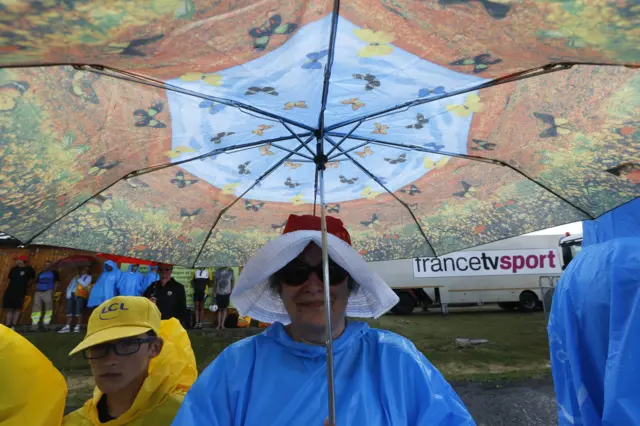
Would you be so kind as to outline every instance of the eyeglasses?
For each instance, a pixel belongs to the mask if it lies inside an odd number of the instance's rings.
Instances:
[[[323,271],[322,264],[315,267],[313,267],[298,260],[294,260],[274,274],[277,281],[279,282],[283,282],[291,286],[300,286],[306,282],[311,272],[315,272],[321,280],[323,276]],[[340,284],[348,277],[348,272],[334,262],[330,258],[329,263],[329,277],[330,285],[333,286]]]
[[[153,337],[141,338],[128,338],[109,343],[105,343],[93,346],[83,350],[82,354],[85,359],[92,360],[103,358],[107,356],[111,349],[118,356],[125,356],[134,354],[138,352],[142,344],[146,343],[150,343],[158,339],[154,335]]]
[[[171,268],[159,268],[158,271],[161,272],[172,272],[173,269]]]

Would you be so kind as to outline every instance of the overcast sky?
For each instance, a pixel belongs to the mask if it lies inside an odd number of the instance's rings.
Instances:
[[[544,235],[563,234],[569,232],[571,235],[580,234],[582,233],[582,222],[577,222],[568,224],[535,232],[529,235]]]

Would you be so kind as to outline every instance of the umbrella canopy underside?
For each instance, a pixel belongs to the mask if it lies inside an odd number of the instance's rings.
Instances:
[[[591,219],[640,196],[640,37],[637,3],[627,2],[538,0],[508,1],[441,0],[437,1],[349,0],[336,5],[331,1],[244,2],[176,0],[12,3],[0,6],[0,211],[0,229],[24,243],[56,245],[184,265],[241,265],[262,245],[280,233],[289,214],[317,214],[317,140],[324,154],[327,213],[344,220],[355,246],[368,261],[439,255],[569,222]]]

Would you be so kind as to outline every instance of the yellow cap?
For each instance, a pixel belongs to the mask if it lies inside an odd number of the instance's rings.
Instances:
[[[106,342],[139,335],[152,330],[158,335],[160,330],[161,318],[160,312],[156,305],[146,298],[133,296],[118,296],[104,302],[93,310],[88,322],[87,334],[82,342],[68,354],[72,355],[90,347]]]

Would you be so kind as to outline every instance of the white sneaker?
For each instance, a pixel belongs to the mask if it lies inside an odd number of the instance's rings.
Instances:
[[[75,333],[79,333],[81,330],[80,331],[80,326],[78,325],[77,324],[74,328],[73,332]]]
[[[62,329],[57,332],[60,334],[69,333],[70,331],[70,327],[67,325],[65,325]]]

